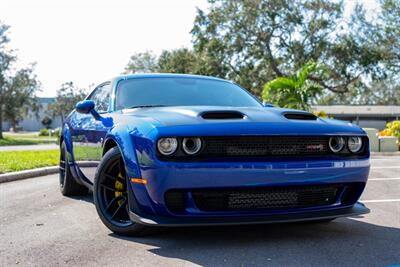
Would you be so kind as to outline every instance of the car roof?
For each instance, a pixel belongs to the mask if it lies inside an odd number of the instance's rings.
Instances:
[[[120,75],[113,78],[116,80],[122,80],[140,78],[182,78],[203,79],[220,81],[229,82],[231,83],[231,81],[223,79],[210,76],[197,75],[189,74],[185,74],[165,73],[145,73],[143,74],[142,74]]]

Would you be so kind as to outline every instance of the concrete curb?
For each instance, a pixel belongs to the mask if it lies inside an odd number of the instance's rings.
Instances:
[[[0,174],[0,183],[2,183],[20,180],[24,179],[37,177],[52,174],[58,173],[59,169],[59,166],[49,166],[51,167],[46,167],[27,170],[2,174]],[[97,167],[99,163],[98,161],[81,161],[80,160],[79,165],[83,167]]]
[[[382,156],[400,156],[400,151],[396,151],[398,152],[371,152],[371,157]]]
[[[51,167],[46,167],[29,170],[27,170],[16,172],[1,174],[0,175],[0,183],[2,183],[20,180],[30,178],[47,175],[57,173],[59,170],[59,166],[53,166]]]

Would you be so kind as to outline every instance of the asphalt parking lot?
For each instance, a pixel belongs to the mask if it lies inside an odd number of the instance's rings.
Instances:
[[[59,193],[56,175],[0,184],[0,266],[16,265],[21,266],[83,266],[101,266],[105,265],[120,266],[282,266],[377,266],[400,265],[400,157],[377,157],[372,160],[372,167],[368,184],[362,199],[371,210],[370,214],[357,218],[343,218],[327,224],[296,223],[271,225],[169,229],[149,237],[137,238],[127,238],[113,235],[98,219],[91,196],[80,198],[65,198]]]

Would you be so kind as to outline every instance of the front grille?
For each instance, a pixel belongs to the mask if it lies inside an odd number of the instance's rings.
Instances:
[[[186,201],[184,192],[182,191],[175,190],[171,190],[165,193],[165,201],[168,208],[170,210],[173,212],[180,212],[184,210],[185,208]]]
[[[201,154],[203,156],[225,156],[229,157],[248,156],[258,157],[263,156],[285,156],[308,155],[323,155],[329,153],[328,141],[329,141],[328,137],[276,137],[254,136],[248,137],[208,137],[204,138],[205,147]]]
[[[197,190],[192,192],[194,201],[197,207],[203,211],[236,211],[234,210],[249,211],[263,209],[277,209],[300,208],[312,207],[328,205],[335,203],[341,189],[341,186],[303,186],[299,187],[286,187],[254,189],[214,190]]]

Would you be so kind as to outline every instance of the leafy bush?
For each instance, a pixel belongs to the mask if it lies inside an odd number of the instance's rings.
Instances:
[[[53,130],[52,129],[42,128],[39,132],[39,136],[47,136],[51,135],[50,136],[59,138],[61,134],[61,128],[57,128]]]
[[[395,120],[397,121],[394,121],[387,123],[386,128],[380,132],[379,131],[379,136],[392,136],[397,137],[397,144],[399,147],[399,151],[400,149],[400,122],[399,120]]]
[[[329,117],[325,111],[319,111],[318,112],[314,112],[312,113],[318,117],[323,118],[329,118]]]
[[[397,137],[400,142],[400,120],[395,120],[397,121],[394,121],[387,123],[386,128],[380,132],[379,131],[379,136],[393,136]]]
[[[55,129],[54,128],[53,135],[54,136],[58,139],[57,140],[58,145],[60,142],[61,130],[63,130],[59,127]]]
[[[45,128],[41,128],[43,129],[40,129],[39,134],[39,136],[49,136],[49,129]]]
[[[60,137],[61,133],[61,128],[59,127],[55,129],[54,128],[52,136],[54,136],[58,138]]]

